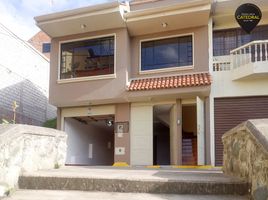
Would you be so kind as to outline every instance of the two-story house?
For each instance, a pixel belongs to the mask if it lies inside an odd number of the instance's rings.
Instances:
[[[131,165],[202,165],[215,164],[215,143],[220,137],[217,131],[217,112],[221,113],[217,108],[219,97],[226,97],[218,89],[219,78],[212,82],[212,75],[216,74],[215,67],[218,63],[213,63],[213,53],[218,56],[216,48],[216,39],[220,29],[229,29],[222,15],[221,10],[226,8],[220,1],[200,0],[183,1],[179,0],[136,0],[124,3],[114,2],[102,4],[36,17],[37,25],[52,38],[51,47],[50,94],[50,102],[58,108],[58,128],[67,132],[68,136],[68,148],[66,165],[111,165],[117,162],[125,162]],[[214,21],[218,27],[216,30]],[[224,30],[223,34],[229,34]]]

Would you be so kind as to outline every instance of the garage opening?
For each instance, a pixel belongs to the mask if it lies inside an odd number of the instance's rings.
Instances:
[[[197,120],[196,105],[194,104],[192,105],[183,105],[182,108],[182,164],[185,165],[197,165]]]
[[[153,107],[153,164],[156,165],[170,165],[170,111],[172,107],[172,105],[158,105]]]
[[[114,115],[106,115],[104,116],[95,116],[75,117],[65,118],[65,130],[68,136],[67,145],[67,154],[66,165],[87,165],[91,166],[102,165],[112,165],[114,162]]]

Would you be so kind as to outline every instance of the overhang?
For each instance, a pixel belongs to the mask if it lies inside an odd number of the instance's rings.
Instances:
[[[167,31],[182,29],[207,25],[209,18],[211,6],[211,0],[199,0],[181,1],[167,0],[165,3],[157,6],[153,5],[147,5],[136,10],[131,11],[131,6],[117,2],[117,1],[66,11],[51,14],[35,17],[35,20],[38,27],[48,34],[52,38],[70,35],[96,31],[120,28],[127,27],[131,36]],[[163,23],[167,23],[167,27],[163,27]]]
[[[124,15],[129,33],[133,36],[168,31],[196,27],[201,26],[208,25],[209,15],[210,17],[211,4],[209,0],[193,0],[191,1],[175,1],[171,3],[167,2],[165,6],[162,5],[160,6],[151,7],[147,5],[147,8],[132,11],[130,6],[130,12],[123,13]],[[164,23],[167,26],[163,26]]]
[[[87,32],[119,28],[126,27],[123,17],[122,19],[122,12],[124,12],[124,6],[120,4],[116,1],[114,2],[85,7],[51,14],[40,16],[34,18],[38,27],[48,34],[51,38],[57,37],[76,34]]]

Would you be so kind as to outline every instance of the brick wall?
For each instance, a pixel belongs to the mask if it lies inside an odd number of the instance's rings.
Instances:
[[[39,32],[31,38],[28,42],[40,52],[44,54],[49,60],[50,58],[50,53],[43,53],[42,51],[42,47],[43,43],[50,43],[51,41],[50,37],[45,33],[42,31]]]

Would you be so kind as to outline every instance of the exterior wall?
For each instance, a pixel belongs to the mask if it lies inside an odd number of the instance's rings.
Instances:
[[[127,66],[129,66],[129,53],[125,46],[128,44],[128,34],[126,29],[115,29],[117,30],[102,31],[98,32],[81,34],[77,35],[73,35],[66,37],[56,38],[52,39],[51,63],[50,80],[50,102],[54,105],[59,107],[72,106],[79,106],[93,104],[100,104],[120,102],[124,102],[123,96],[126,91],[127,79]],[[84,81],[72,83],[58,83],[59,65],[59,41],[73,40],[92,37],[95,37],[109,34],[116,34],[115,46],[116,50],[115,53],[116,59],[115,66],[116,78],[113,78],[97,80]]]
[[[191,73],[209,71],[208,52],[208,28],[209,27],[205,26],[203,27],[199,27],[192,29],[187,29],[181,30],[162,33],[157,34],[153,34],[142,36],[132,38],[131,43],[132,48],[131,55],[132,55],[131,62],[131,78],[136,78],[141,77],[152,76],[152,74],[147,75],[143,74],[142,75],[139,73],[140,65],[140,41],[146,39],[167,37],[170,36],[176,36],[193,33],[194,40],[193,41],[193,57],[194,69],[182,70],[179,69],[174,72],[170,72],[152,73],[155,75],[174,75],[174,73]]]
[[[29,45],[21,40],[2,25],[0,25],[1,32],[6,33],[0,35],[1,46],[0,51],[1,56],[0,77],[0,120],[4,119],[11,120],[13,119],[12,105],[15,100],[19,106],[16,111],[17,115],[16,122],[35,125],[42,125],[45,121],[56,117],[56,108],[48,104],[48,93],[49,71],[49,61]]]
[[[210,112],[211,140],[211,159],[212,165],[215,165],[215,149],[217,148],[217,144],[215,144],[215,131],[216,128],[215,123],[214,111],[215,107],[214,98],[235,97],[245,97],[264,96],[268,96],[268,89],[267,91],[268,82],[267,78],[262,78],[250,79],[246,80],[232,81],[232,71],[219,71],[217,72],[212,72],[213,82],[211,86],[210,105]],[[243,120],[245,120],[251,117],[247,116],[249,117]],[[252,102],[252,103],[254,107],[254,102]]]
[[[115,153],[114,158],[114,162],[125,162],[129,164],[130,164],[130,133],[129,129],[130,117],[130,104],[126,103],[127,104],[118,104],[116,105],[115,124],[115,139],[114,137],[115,145],[115,149],[120,149],[124,148],[124,153],[122,154]],[[119,125],[124,125],[123,132],[119,131],[117,131],[117,129]],[[114,151],[117,152],[117,150]]]
[[[171,165],[181,165],[182,163],[182,120],[182,104],[181,100],[176,100],[176,102],[171,109],[170,116],[170,159]],[[178,121],[180,122],[178,125]]]
[[[66,143],[67,137],[66,133],[52,129],[45,128],[33,126],[23,125],[0,125],[0,188],[6,185],[6,189],[8,190],[17,186],[19,175],[23,172],[30,172],[43,169],[53,169],[57,166],[61,166],[64,165],[66,156]],[[0,192],[0,196],[2,195]]]
[[[113,128],[111,128],[111,132],[102,129],[94,123],[86,125],[72,118],[65,118],[65,131],[68,136],[67,144],[68,148],[67,149],[67,153],[66,164],[81,165],[112,165],[114,160],[113,149],[114,149],[113,142]],[[89,144],[92,144],[92,157],[91,157],[89,148]],[[108,146],[109,141],[111,144],[110,149]]]
[[[41,53],[45,55],[49,60],[50,56],[50,52],[48,53],[43,53],[43,43],[51,43],[51,39],[47,34],[42,31],[40,31],[29,40],[28,41],[29,43]]]
[[[232,71],[222,71],[220,72],[213,72],[213,83],[211,89],[211,94],[214,98],[219,97],[224,97],[245,96],[267,95],[268,95],[268,92],[267,88],[268,84],[268,79],[266,78],[255,79],[242,81],[232,81]]]
[[[133,165],[152,165],[153,163],[153,106],[151,105],[144,105],[140,104],[134,105],[136,104],[131,104],[131,109],[130,136],[131,141],[130,144],[130,164]]]

